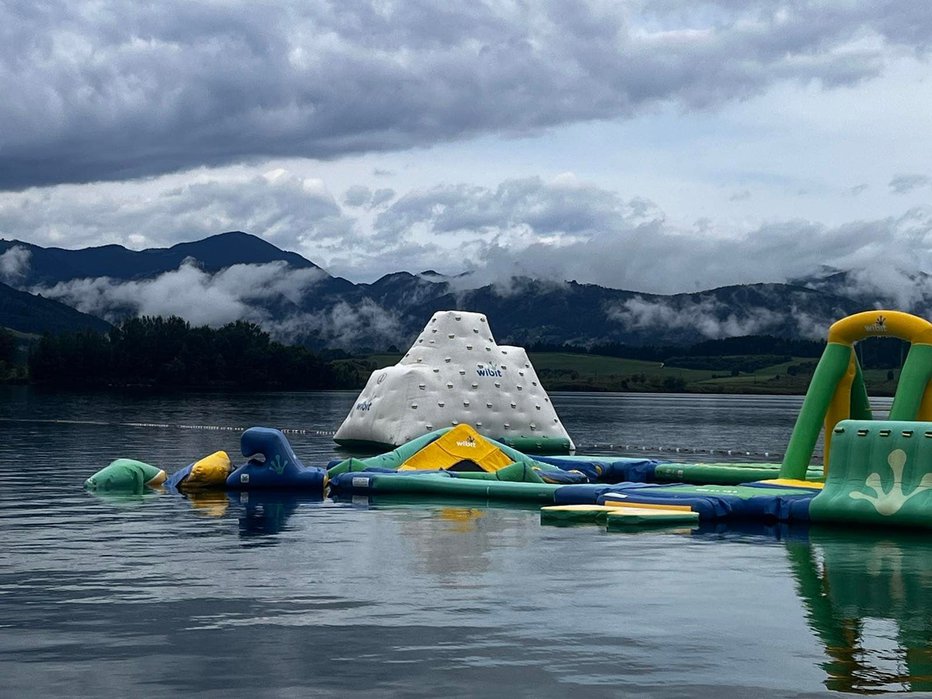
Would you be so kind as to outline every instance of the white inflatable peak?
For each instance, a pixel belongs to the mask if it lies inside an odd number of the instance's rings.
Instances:
[[[398,365],[374,371],[334,438],[339,444],[395,447],[440,428],[468,423],[483,435],[525,450],[536,451],[570,451],[575,448],[523,348],[497,345],[484,314],[456,311],[436,312]]]

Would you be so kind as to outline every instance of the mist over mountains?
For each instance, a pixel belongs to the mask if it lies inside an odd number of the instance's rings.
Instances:
[[[405,348],[434,311],[454,308],[485,313],[498,340],[525,345],[594,345],[610,343],[682,345],[724,337],[767,334],[793,339],[822,339],[829,324],[840,317],[869,308],[892,307],[924,315],[929,314],[932,284],[928,275],[900,276],[886,285],[883,276],[856,270],[820,270],[812,276],[783,283],[735,285],[691,293],[660,295],[566,281],[511,277],[492,284],[470,284],[470,274],[447,277],[434,272],[389,274],[370,284],[358,284],[330,274],[302,256],[282,250],[260,238],[241,232],[230,232],[168,248],[134,251],[114,245],[76,250],[43,247],[0,239],[0,325],[31,333],[83,327],[97,329],[135,315],[177,315],[196,325],[220,325],[240,319],[257,323],[279,341],[304,344],[314,349],[379,350],[394,345]],[[56,314],[69,320],[44,323],[39,319]],[[17,312],[8,310],[10,294],[17,294]],[[22,304],[34,304],[34,312],[24,312]]]

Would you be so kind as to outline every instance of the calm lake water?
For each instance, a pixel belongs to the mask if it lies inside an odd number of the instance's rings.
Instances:
[[[239,429],[258,424],[296,430],[288,436],[307,465],[338,457],[329,436],[350,409],[356,393],[210,394],[171,396],[44,394],[22,387],[0,387],[0,695],[5,696],[354,696],[816,696],[832,691],[932,690],[932,545],[922,537],[786,528],[672,530],[637,534],[608,533],[600,527],[543,528],[536,509],[489,507],[476,503],[335,502],[236,495],[197,501],[167,495],[112,501],[83,492],[82,480],[117,457],[135,457],[171,471],[220,448],[239,461]],[[551,398],[581,450],[699,458],[779,461],[801,400],[793,397],[727,397],[556,393]]]

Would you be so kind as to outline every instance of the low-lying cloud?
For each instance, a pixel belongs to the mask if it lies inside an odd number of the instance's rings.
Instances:
[[[635,297],[614,308],[607,309],[607,317],[632,328],[645,329],[661,327],[667,329],[694,329],[709,339],[767,333],[784,320],[782,315],[765,308],[755,308],[752,313],[740,317],[717,301],[710,298],[692,301],[676,306],[672,302],[648,300],[641,297]]]
[[[383,349],[392,344],[403,345],[407,339],[401,320],[396,313],[368,299],[355,303],[339,301],[329,308],[313,313],[301,313],[266,323],[264,327],[279,338],[313,338],[315,344],[348,349]]]
[[[0,255],[0,281],[14,286],[18,284],[26,275],[29,268],[31,253],[28,249],[22,246],[13,246]]]
[[[649,299],[638,296],[622,303],[605,309],[607,318],[631,329],[655,331],[664,337],[672,331],[694,331],[704,339],[718,339],[751,335],[783,334],[787,329],[801,337],[818,340],[824,339],[826,329],[830,323],[837,319],[837,312],[825,317],[818,317],[793,305],[785,309],[776,310],[762,306],[749,306],[737,311],[715,298],[685,299]]]
[[[177,269],[146,280],[122,281],[107,277],[73,280],[44,287],[34,287],[32,291],[115,323],[132,316],[177,316],[196,326],[206,325],[216,327],[239,320],[257,323],[276,340],[286,343],[308,343],[314,346],[356,349],[362,347],[381,348],[406,340],[398,315],[369,299],[353,302],[341,300],[327,309],[311,312],[306,310],[306,296],[314,293],[315,287],[327,274],[316,268],[295,269],[284,262],[261,264],[237,264],[212,274],[199,269],[194,261],[188,260]]]
[[[245,320],[265,325],[271,317],[260,303],[284,298],[296,305],[326,274],[318,269],[293,269],[283,262],[254,265],[235,265],[213,274],[202,271],[192,262],[186,262],[177,269],[146,280],[120,281],[106,277],[73,280],[46,287],[35,287],[31,291],[67,304],[81,311],[115,322],[127,316],[178,316],[196,325],[218,326],[238,320]]]

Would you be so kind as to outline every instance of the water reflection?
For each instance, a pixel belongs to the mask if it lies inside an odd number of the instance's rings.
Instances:
[[[288,529],[288,521],[297,511],[302,504],[320,505],[323,501],[322,497],[312,495],[273,491],[257,491],[241,492],[208,490],[177,495],[191,506],[197,514],[211,518],[234,518],[238,521],[240,537],[250,539],[274,536]],[[273,538],[267,543],[275,543]]]
[[[164,491],[160,489],[152,489],[142,493],[136,493],[101,491],[87,491],[88,495],[103,504],[114,507],[123,508],[130,508],[142,506],[145,502],[155,501]]]
[[[827,689],[862,693],[932,691],[932,542],[922,535],[812,529],[809,542],[793,541],[786,544],[798,591],[813,631],[822,643],[829,658],[823,665],[828,677],[825,682]]]
[[[530,538],[525,528],[516,528],[508,518],[487,516],[491,510],[508,511],[539,511],[539,506],[471,500],[462,498],[422,498],[393,495],[379,495],[369,499],[369,506],[374,509],[392,509],[418,513],[418,516],[400,518],[397,523],[400,540],[407,543],[418,571],[423,574],[435,575],[446,581],[463,574],[473,575],[490,571],[492,567],[492,554],[496,549],[526,544]]]
[[[279,534],[287,528],[288,519],[295,513],[302,502],[321,502],[321,497],[316,498],[285,493],[250,491],[252,492],[228,493],[229,501],[235,505],[234,511],[238,519],[240,536],[245,539]]]

